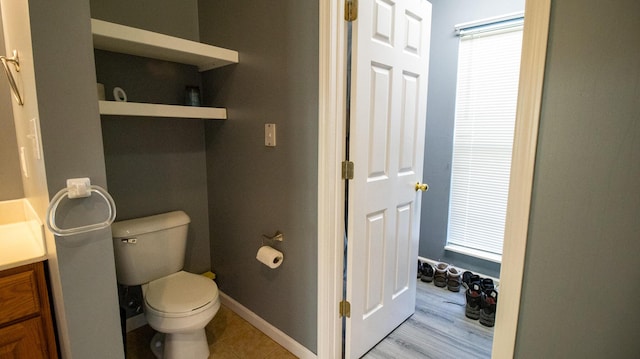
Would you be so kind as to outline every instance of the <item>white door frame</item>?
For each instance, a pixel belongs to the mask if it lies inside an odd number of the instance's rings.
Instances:
[[[339,303],[342,299],[343,288],[342,271],[344,259],[343,237],[344,233],[344,183],[341,179],[341,162],[344,158],[345,147],[344,142],[346,134],[344,120],[346,112],[346,32],[344,24],[343,0],[319,0],[320,23],[319,28],[319,105],[318,174],[318,247],[317,354],[318,358],[340,358],[342,351],[342,321],[338,313]]]
[[[344,185],[341,179],[341,162],[344,156],[345,74],[346,68],[345,35],[343,0],[319,0],[319,144],[318,167],[318,266],[317,355],[319,359],[341,357],[342,326],[338,313],[339,302],[342,298],[344,214]],[[523,48],[509,195],[500,280],[500,304],[497,311],[492,352],[492,358],[512,358],[514,354],[520,303],[531,198],[546,55],[551,0],[527,0],[525,8],[525,22],[523,34]]]

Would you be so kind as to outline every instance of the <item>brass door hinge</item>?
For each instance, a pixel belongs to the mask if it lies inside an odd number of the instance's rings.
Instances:
[[[358,10],[358,0],[345,0],[345,21],[350,22],[357,20]]]
[[[350,161],[343,161],[342,164],[342,179],[345,180],[353,180],[354,176],[354,163]]]
[[[339,303],[339,311],[340,317],[345,317],[349,318],[350,316],[350,304],[348,301],[344,300]]]

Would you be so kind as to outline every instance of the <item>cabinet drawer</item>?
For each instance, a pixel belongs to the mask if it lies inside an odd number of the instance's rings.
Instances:
[[[8,276],[0,277],[0,325],[39,312],[40,304],[38,294],[38,290],[36,276],[34,270],[28,270],[26,271],[14,274]]]
[[[40,317],[35,317],[0,329],[0,358],[26,358],[30,359],[51,358],[57,357],[49,355],[47,349],[46,342],[42,328],[43,325]]]

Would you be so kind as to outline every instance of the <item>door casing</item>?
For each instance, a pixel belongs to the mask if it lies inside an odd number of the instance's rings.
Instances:
[[[342,323],[339,314],[339,303],[342,297],[344,214],[344,184],[341,178],[340,164],[344,157],[345,117],[346,31],[343,0],[319,0],[319,13],[319,134],[318,171],[318,267],[317,358],[341,358]],[[497,310],[492,353],[492,358],[512,358],[514,354],[525,256],[531,198],[546,56],[551,0],[527,0],[525,7],[525,22],[523,36],[523,47],[509,194],[501,272],[500,305]]]

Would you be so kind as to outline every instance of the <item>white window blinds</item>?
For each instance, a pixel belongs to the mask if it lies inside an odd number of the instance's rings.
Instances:
[[[502,252],[514,130],[522,39],[522,20],[515,22],[484,25],[470,29],[459,29],[460,39],[452,170],[447,249],[500,262]]]

